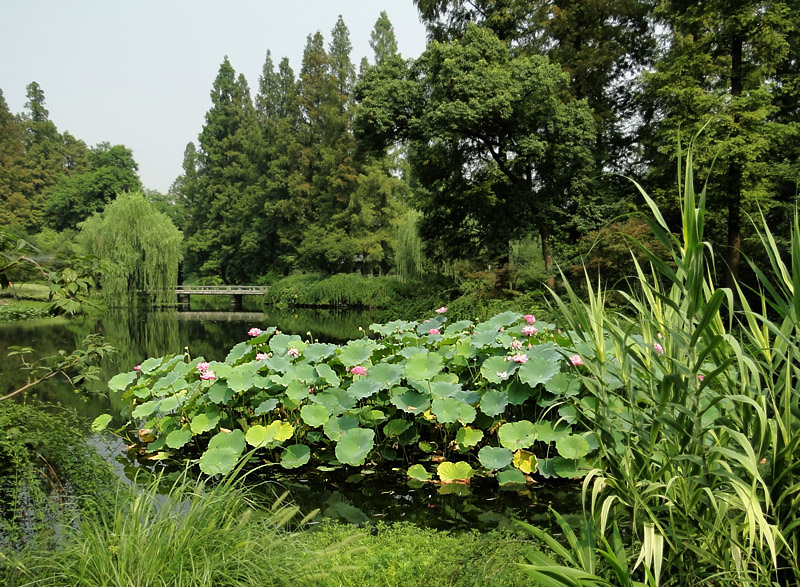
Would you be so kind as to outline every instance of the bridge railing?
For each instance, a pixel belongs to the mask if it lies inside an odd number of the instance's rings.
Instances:
[[[176,287],[175,292],[182,295],[194,294],[217,295],[263,295],[269,289],[268,286],[254,286],[248,285],[246,286],[234,285],[214,286],[200,285],[181,285]]]

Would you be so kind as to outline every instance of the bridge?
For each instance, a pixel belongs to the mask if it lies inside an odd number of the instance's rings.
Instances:
[[[176,288],[175,292],[177,296],[179,306],[189,307],[190,299],[191,295],[205,295],[230,296],[232,309],[237,310],[241,310],[243,297],[247,295],[263,295],[269,290],[268,286],[236,285],[210,286],[200,285],[181,285]]]

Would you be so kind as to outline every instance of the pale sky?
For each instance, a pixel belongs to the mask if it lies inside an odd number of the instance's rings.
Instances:
[[[394,27],[400,53],[406,58],[417,57],[425,48],[425,31],[412,0],[0,0],[0,86],[12,113],[24,111],[26,85],[35,80],[43,89],[50,118],[61,132],[67,131],[90,146],[105,141],[132,149],[144,187],[165,192],[180,172],[184,149],[189,140],[196,142],[210,103],[210,89],[225,54],[237,73],[244,73],[254,97],[268,48],[276,65],[285,55],[298,75],[307,35],[320,30],[328,43],[339,13],[349,29],[356,69],[362,57],[374,58],[368,38],[381,11],[385,9]]]

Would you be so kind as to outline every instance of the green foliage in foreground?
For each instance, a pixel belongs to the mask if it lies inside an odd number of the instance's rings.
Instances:
[[[48,317],[51,315],[50,310],[50,304],[42,302],[19,302],[0,307],[0,321],[7,321],[24,320]]]
[[[532,551],[532,544],[495,532],[484,534],[452,534],[421,529],[410,524],[378,525],[371,532],[349,526],[329,525],[302,531],[310,516],[300,521],[296,507],[267,490],[269,497],[229,478],[214,487],[188,480],[184,474],[165,493],[158,477],[140,495],[121,488],[114,511],[105,516],[84,516],[79,527],[65,527],[57,549],[36,544],[21,552],[0,551],[0,583],[14,585],[127,587],[131,585],[238,586],[289,585],[347,586],[351,585],[422,586],[469,585],[525,585],[526,579],[516,564]]]

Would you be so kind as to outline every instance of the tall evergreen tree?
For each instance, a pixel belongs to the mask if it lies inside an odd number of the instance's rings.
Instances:
[[[382,11],[379,16],[370,35],[369,45],[373,49],[374,55],[374,65],[379,66],[386,58],[398,55],[398,49],[393,25],[390,21],[386,12]]]

